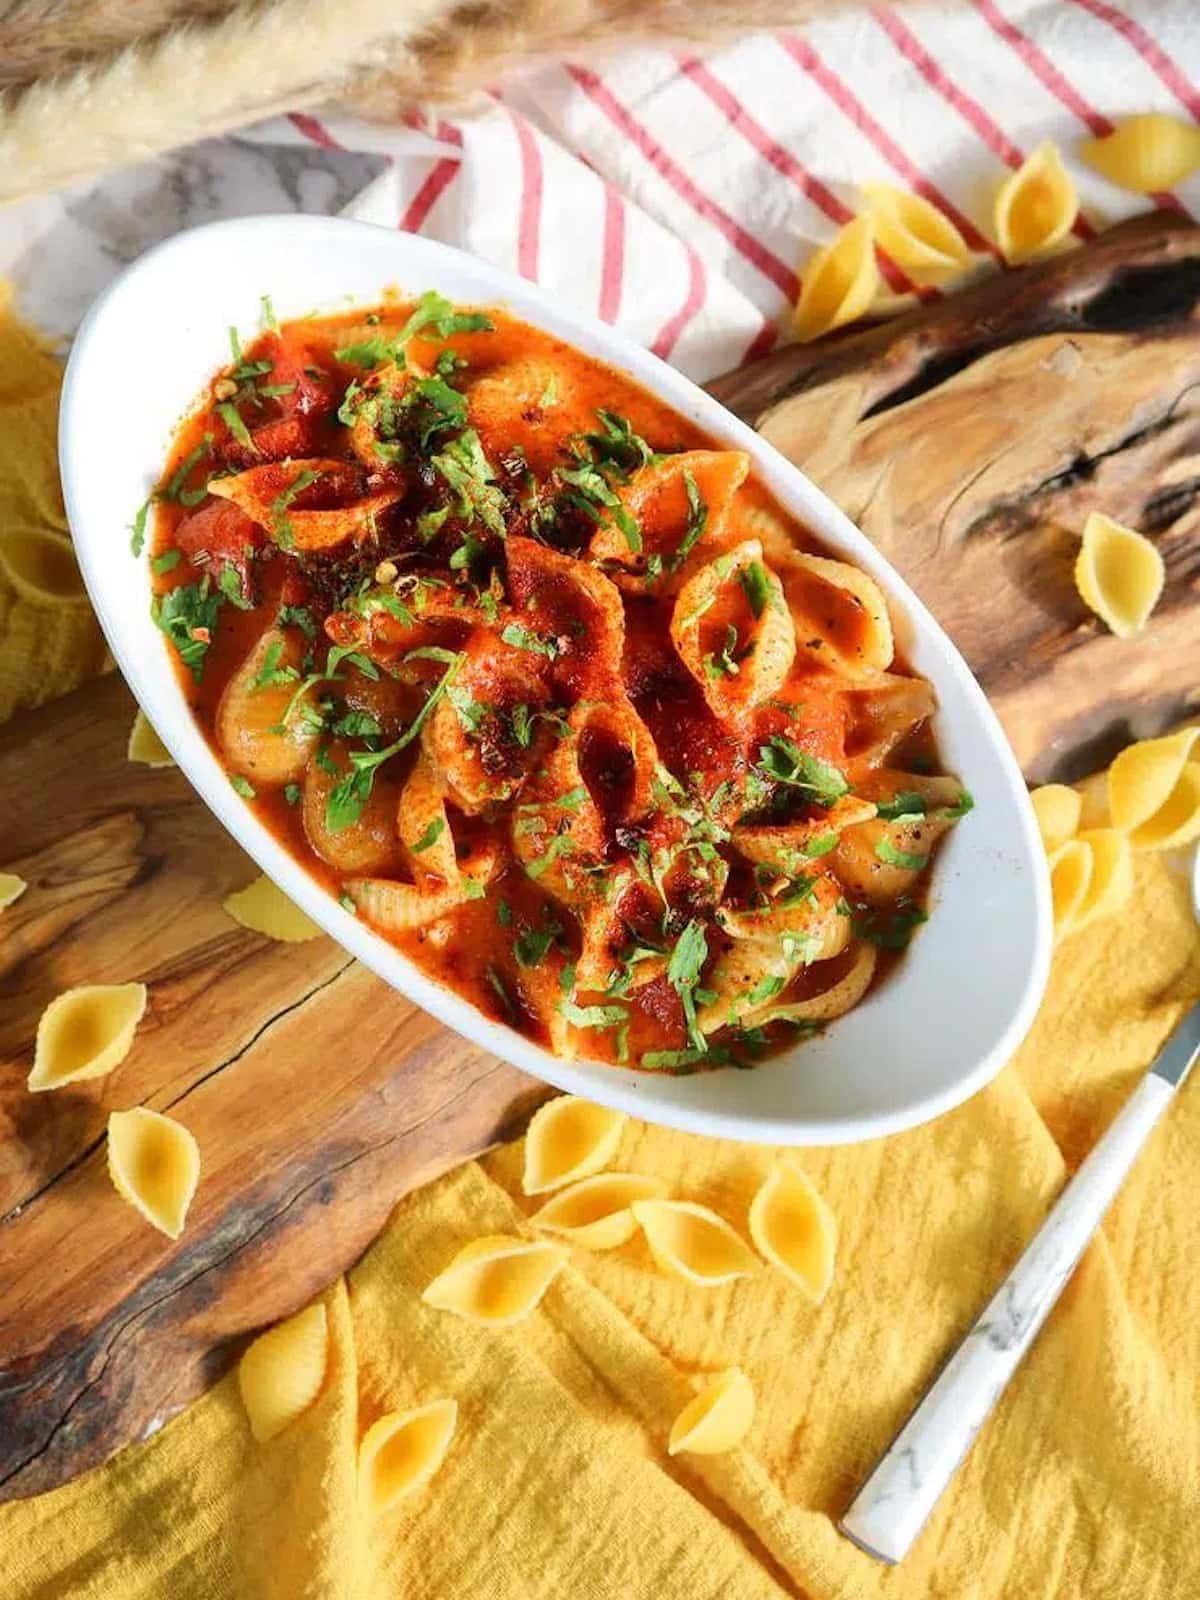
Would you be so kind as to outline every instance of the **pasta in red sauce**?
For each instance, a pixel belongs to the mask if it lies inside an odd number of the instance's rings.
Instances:
[[[957,779],[937,774],[931,686],[896,663],[887,604],[865,573],[828,557],[755,481],[744,453],[720,448],[631,380],[502,311],[455,307],[432,292],[413,303],[275,325],[240,343],[178,435],[153,501],[154,608],[196,718],[246,803],[327,889],[441,983],[555,1051],[672,1072],[754,1062],[856,1005],[917,925],[936,841],[971,804]]]

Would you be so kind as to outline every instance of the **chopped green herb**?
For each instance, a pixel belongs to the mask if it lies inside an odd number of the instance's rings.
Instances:
[[[924,796],[915,791],[901,791],[889,800],[879,802],[877,806],[877,815],[883,820],[894,820],[902,817],[926,814],[927,806]]]
[[[176,567],[182,558],[182,551],[177,548],[170,548],[152,560],[152,568],[155,573],[160,575],[168,573]]]
[[[536,880],[542,876],[557,859],[571,855],[574,850],[574,843],[566,833],[553,836],[544,854],[540,857],[526,864],[525,870],[530,877]]]
[[[645,440],[634,432],[629,421],[609,410],[598,408],[596,414],[601,424],[601,431],[583,434],[583,438],[597,464],[617,473],[623,480],[639,467],[649,464],[654,460],[654,453]]]
[[[174,645],[181,660],[198,682],[202,676],[204,659],[212,640],[212,634],[223,598],[219,592],[213,593],[210,578],[206,575],[198,584],[182,585],[161,596],[153,597],[151,609],[153,619]]]
[[[458,333],[482,331],[494,331],[494,325],[488,316],[482,313],[457,311],[451,302],[435,291],[427,291],[421,297],[416,307],[398,334],[396,343],[402,347],[413,337],[427,327],[432,326],[440,337],[446,338]]]
[[[559,1013],[574,1026],[585,1029],[604,1029],[621,1026],[627,1022],[629,1014],[627,1007],[618,1004],[581,1006],[568,997],[559,1002]]]
[[[235,791],[244,798],[251,799],[256,798],[256,790],[250,782],[239,774],[230,774],[230,782]]]
[[[395,359],[395,350],[392,342],[379,334],[366,340],[335,349],[334,354],[337,360],[344,363],[369,369],[388,361]]]
[[[661,1070],[671,1072],[685,1072],[702,1061],[715,1060],[716,1053],[706,1048],[690,1048],[679,1050],[668,1050],[645,1052],[640,1059],[640,1065],[648,1070]]]
[[[759,769],[775,783],[803,789],[814,804],[828,806],[848,792],[849,786],[845,777],[835,766],[805,751],[784,735],[774,735],[759,749]]]
[[[274,497],[270,507],[271,527],[275,541],[284,549],[291,548],[294,542],[294,532],[287,513],[293,501],[320,476],[319,472],[309,467],[301,470],[291,484]]]
[[[670,561],[671,568],[677,569],[683,564],[702,536],[707,526],[708,510],[700,495],[695,479],[690,470],[685,469],[682,474],[688,506],[688,515],[684,537]]]
[[[707,1050],[707,1041],[697,1022],[695,1007],[695,992],[709,951],[702,921],[694,917],[684,929],[671,954],[666,973],[668,981],[679,996],[683,1007],[689,1038],[696,1049]]]
[[[144,545],[147,521],[152,500],[147,499],[139,508],[132,522],[129,527],[131,535],[130,546],[132,555],[136,558],[141,556]]]
[[[440,816],[432,819],[421,835],[411,846],[413,853],[422,853],[433,846],[446,830],[446,820]]]
[[[596,523],[602,522],[604,510],[610,512],[612,519],[624,536],[629,550],[635,554],[641,551],[643,546],[642,536],[637,521],[624,505],[597,467],[589,462],[575,469],[560,468],[557,475],[560,480],[573,488],[576,493],[567,497]]]
[[[256,690],[278,687],[297,680],[299,676],[297,669],[291,666],[280,667],[279,663],[284,647],[284,640],[277,639],[269,643],[264,654],[262,667],[254,679],[252,687]]]
[[[759,1005],[775,997],[783,989],[785,980],[781,976],[768,975],[759,980],[744,997],[746,1005],[752,1007]]]
[[[430,543],[440,530],[449,515],[450,507],[446,505],[433,511],[422,513],[417,517],[415,527],[417,535],[421,542],[426,544]]]
[[[734,653],[737,649],[739,640],[738,629],[732,624],[728,624],[725,630],[724,644],[718,654],[709,653],[704,658],[704,669],[707,676],[714,681],[723,676],[733,676],[739,673],[739,663]]]
[[[771,597],[771,586],[766,570],[760,561],[754,560],[738,572],[738,579],[756,619],[761,616]]]
[[[440,453],[431,456],[431,464],[457,496],[460,515],[470,520],[478,519],[490,531],[502,539],[505,535],[504,513],[505,499],[474,429],[467,429],[447,443]]]
[[[282,384],[262,385],[258,387],[258,392],[261,396],[270,398],[281,397],[294,392],[298,386],[296,380]]]
[[[218,590],[238,609],[247,610],[252,609],[252,601],[245,595],[241,576],[237,568],[227,562],[222,566],[217,579]]]
[[[885,863],[899,868],[916,871],[922,870],[929,862],[929,853],[913,853],[904,851],[895,846],[888,837],[884,836],[876,842],[875,851],[877,858]]]
[[[242,417],[232,402],[223,402],[216,405],[216,410],[233,437],[244,447],[257,454],[257,449]]]
[[[512,909],[507,900],[501,899],[497,905],[497,920],[503,926],[510,926],[512,922],[513,916]]]
[[[946,808],[943,814],[948,820],[956,820],[960,819],[974,809],[974,801],[972,795],[964,789],[954,804]]]
[[[800,848],[799,854],[806,859],[817,859],[832,852],[838,845],[840,836],[837,831],[816,835]]]
[[[262,322],[265,329],[272,331],[278,331],[279,326],[270,294],[265,294],[261,296]]]
[[[233,361],[235,365],[241,364],[244,359],[243,352],[236,326],[229,326],[228,331],[228,337]]]
[[[519,623],[511,623],[504,628],[500,636],[502,641],[516,648],[546,656],[550,660],[556,659],[560,653],[560,647],[556,638],[543,639]]]
[[[356,904],[348,894],[344,893],[339,896],[339,905],[350,914],[356,916],[358,913]]]
[[[176,469],[162,493],[163,498],[188,505],[195,505],[207,491],[207,486],[198,491],[189,491],[184,487],[189,476],[198,463],[209,453],[213,439],[212,434],[206,432],[201,441],[184,459]]]
[[[294,783],[290,783],[284,786],[284,795],[286,803],[290,806],[294,806],[299,803],[302,797],[302,792],[299,786]]]
[[[516,1016],[516,1008],[500,975],[494,966],[490,965],[486,969],[485,975],[487,982],[499,999],[502,1009],[507,1017],[512,1018]]]
[[[317,628],[311,613],[306,607],[281,604],[277,619],[280,626],[293,624],[299,628],[306,638],[312,640],[316,638]]]
[[[346,738],[357,737],[368,738],[377,737],[382,733],[381,725],[371,713],[351,708],[333,723],[333,734]]]
[[[908,946],[915,928],[927,920],[927,913],[912,901],[900,900],[893,907],[877,910],[865,910],[852,916],[852,930],[855,936],[889,950],[902,950]]]
[[[539,399],[539,407],[546,408],[556,403],[558,398],[556,378],[554,374],[551,374]]]
[[[561,929],[556,923],[542,930],[529,929],[524,932],[514,941],[513,952],[518,965],[526,969],[536,968],[544,959]]]
[[[464,894],[468,900],[478,900],[484,898],[486,894],[486,884],[469,876],[464,876],[461,881]]]

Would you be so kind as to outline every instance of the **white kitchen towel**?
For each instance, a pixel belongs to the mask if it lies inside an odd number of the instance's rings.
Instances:
[[[536,281],[568,302],[624,329],[697,379],[709,378],[785,340],[807,258],[859,207],[858,185],[875,178],[913,188],[947,213],[987,264],[993,196],[1000,182],[1044,138],[1060,146],[1080,190],[1079,239],[1156,202],[1200,215],[1200,176],[1154,202],[1120,191],[1078,160],[1077,144],[1136,111],[1161,110],[1200,122],[1200,0],[959,0],[953,5],[848,10],[803,31],[749,36],[711,53],[635,49],[606,59],[548,65],[512,79],[457,113],[386,127],[356,118],[299,114],[0,213],[0,273],[16,278],[22,309],[54,334],[70,334],[93,294],[146,244],[195,221],[258,209],[335,210],[453,243]],[[884,264],[892,289],[905,290],[904,276]]]
[[[384,153],[393,163],[347,211],[449,242],[532,279],[578,308],[615,323],[696,378],[713,377],[785,339],[807,257],[859,208],[858,184],[874,178],[912,188],[946,212],[985,260],[995,258],[989,238],[993,197],[1001,181],[1045,138],[1060,146],[1080,191],[1079,239],[1154,203],[1200,213],[1200,176],[1154,201],[1116,189],[1075,157],[1076,146],[1130,114],[1154,109],[1200,120],[1200,10],[1192,0],[962,0],[959,5],[851,11],[803,32],[750,36],[710,54],[639,49],[597,65],[566,62],[517,77],[452,118],[413,119],[410,129],[381,129],[353,119],[299,115],[257,127],[252,136]],[[893,290],[911,287],[884,263]]]

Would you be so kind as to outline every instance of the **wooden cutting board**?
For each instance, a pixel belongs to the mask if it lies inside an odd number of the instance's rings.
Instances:
[[[277,946],[232,925],[219,902],[256,871],[176,773],[131,765],[124,754],[134,703],[112,676],[0,731],[0,862],[32,885],[0,923],[0,1497],[22,1496],[57,1484],[144,1433],[216,1379],[255,1329],[297,1307],[358,1257],[403,1192],[516,1129],[547,1090],[445,1031],[326,941]],[[1147,217],[1048,265],[1005,275],[895,323],[816,347],[786,349],[712,387],[818,479],[878,541],[948,627],[991,693],[1030,776],[1078,776],[1131,735],[1154,732],[1182,715],[1200,683],[1200,229]],[[150,985],[150,1007],[130,1057],[109,1080],[35,1097],[23,1090],[38,1016],[47,1002],[69,984],[135,979]],[[172,1246],[114,1196],[104,1172],[103,1128],[109,1110],[140,1103],[177,1113],[199,1138],[204,1173],[183,1240]],[[1168,561],[1169,589],[1144,640],[1117,642],[1087,617],[1070,581],[1079,530],[1093,505],[1154,534]]]

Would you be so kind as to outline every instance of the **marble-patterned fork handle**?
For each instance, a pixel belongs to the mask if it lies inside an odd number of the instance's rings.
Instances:
[[[840,1523],[841,1531],[868,1554],[893,1564],[908,1551],[1058,1297],[1146,1139],[1172,1098],[1174,1084],[1151,1071],[1141,1081],[1096,1147],[1085,1160],[999,1290],[930,1387],[856,1497]]]

